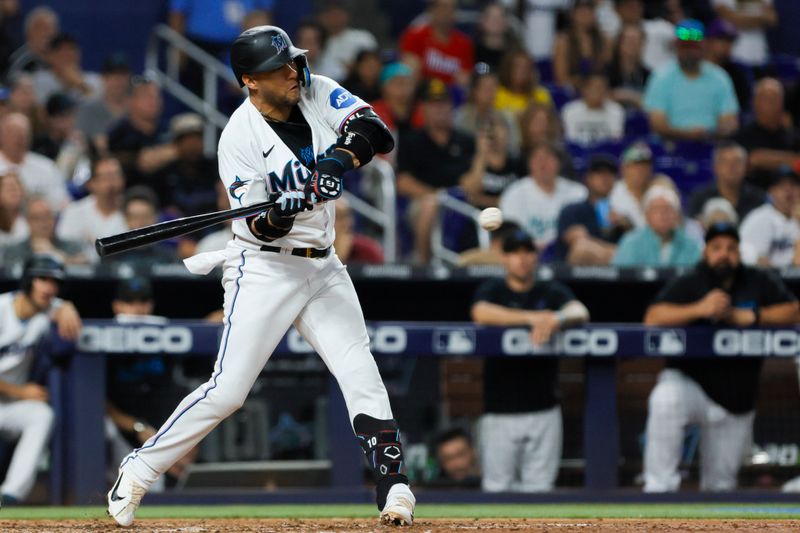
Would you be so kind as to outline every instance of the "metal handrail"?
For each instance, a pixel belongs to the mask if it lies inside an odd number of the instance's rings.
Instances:
[[[481,210],[468,203],[453,197],[445,189],[436,194],[439,206],[438,214],[434,221],[431,237],[432,262],[437,263],[447,263],[451,265],[457,265],[459,261],[459,253],[445,247],[444,243],[442,221],[446,210],[451,210],[468,218],[475,226],[477,233],[479,246],[483,249],[488,249],[490,242],[490,234],[480,226],[479,217]]]
[[[375,177],[378,188],[375,200],[376,206],[372,205],[354,194],[347,192],[346,196],[353,209],[366,218],[382,228],[382,240],[385,262],[392,263],[396,261],[397,255],[397,228],[395,174],[391,165],[383,159],[375,158],[361,170],[366,176]]]

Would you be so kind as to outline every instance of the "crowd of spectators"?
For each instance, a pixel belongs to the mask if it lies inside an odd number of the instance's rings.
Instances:
[[[397,175],[399,259],[424,264],[436,259],[432,239],[441,238],[455,253],[473,249],[478,241],[475,223],[442,207],[443,194],[477,208],[500,206],[506,218],[534,235],[543,262],[601,265],[685,265],[695,260],[702,243],[702,215],[708,202],[723,198],[734,206],[738,223],[747,224],[742,243],[745,261],[777,265],[794,264],[796,216],[794,186],[800,166],[800,142],[793,121],[796,76],[772,70],[765,32],[779,21],[771,1],[714,0],[701,9],[676,0],[646,3],[642,0],[502,1],[482,3],[475,18],[464,17],[457,0],[433,0],[394,41],[381,44],[369,30],[353,27],[348,2],[329,0],[291,32],[297,46],[307,49],[312,70],[335,79],[372,104],[396,137],[397,149],[385,157]],[[23,250],[51,250],[70,263],[98,263],[91,241],[131,227],[134,214],[146,202],[158,221],[228,207],[218,200],[216,160],[204,154],[204,122],[200,114],[165,112],[165,93],[151,76],[133,73],[127,57],[111,52],[96,73],[83,67],[80,40],[62,29],[57,12],[38,6],[24,17],[25,41],[5,56],[5,85],[0,91],[0,252],[10,262],[23,259]],[[218,2],[171,0],[167,23],[208,53],[226,61],[227,45],[243,28],[272,21],[272,0],[247,0],[238,13],[216,13]],[[202,234],[165,243],[158,251],[118,256],[122,262],[174,261],[194,253]],[[781,226],[781,254],[752,249],[749,237]],[[31,222],[50,215],[57,222],[50,236],[32,234]],[[197,91],[197,69],[185,67],[181,79]],[[367,230],[356,211],[347,227],[358,235]],[[382,249],[363,257],[382,261]],[[786,206],[777,207],[776,194],[784,194]]]

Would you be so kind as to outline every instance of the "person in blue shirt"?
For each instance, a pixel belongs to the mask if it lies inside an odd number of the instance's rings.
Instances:
[[[640,266],[663,267],[694,266],[701,257],[701,246],[682,229],[680,199],[674,190],[660,183],[649,188],[642,201],[645,213],[646,223],[644,227],[630,231],[622,238],[612,261],[614,266]]]
[[[644,107],[649,117],[651,129],[664,138],[691,141],[705,141],[732,135],[738,128],[738,117],[739,107],[732,81],[723,69],[703,59],[704,51],[704,25],[698,21],[687,18],[676,26],[676,60],[665,65],[650,77],[645,90]]]
[[[590,196],[585,200],[565,206],[559,215],[558,222],[558,238],[556,246],[556,253],[559,259],[564,260],[570,264],[583,265],[608,265],[616,250],[616,243],[628,227],[625,219],[611,210],[609,196],[617,178],[618,168],[616,159],[607,154],[597,154],[591,158],[584,180]]]

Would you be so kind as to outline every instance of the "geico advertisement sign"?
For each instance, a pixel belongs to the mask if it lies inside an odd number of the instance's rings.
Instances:
[[[170,326],[162,327],[145,325],[141,326],[127,326],[85,326],[82,330],[78,343],[79,350],[85,352],[124,353],[185,353],[191,351],[193,338],[190,328],[183,326]]]
[[[715,332],[713,339],[713,350],[716,355],[727,356],[766,356],[770,355],[779,356],[795,356],[800,355],[800,332],[793,330],[745,330],[723,329]]]
[[[371,350],[377,353],[388,354],[396,354],[405,352],[407,347],[407,334],[403,327],[396,326],[382,326],[378,327],[367,327],[370,343]],[[312,347],[300,334],[296,329],[291,328],[286,335],[287,348],[290,353],[310,353],[314,351]]]
[[[541,346],[533,346],[530,336],[530,330],[524,329],[509,329],[503,333],[501,343],[503,353],[507,355],[522,355],[535,353],[549,354],[608,356],[614,355],[618,348],[618,339],[617,332],[612,329],[581,329],[567,330],[558,334],[548,344]]]

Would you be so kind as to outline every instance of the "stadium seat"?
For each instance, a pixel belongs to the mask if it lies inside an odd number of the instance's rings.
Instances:
[[[548,59],[540,60],[535,61],[537,69],[539,73],[539,80],[541,84],[552,84],[554,79],[553,74],[553,68],[552,61]]]
[[[646,114],[639,110],[628,110],[626,114],[625,127],[625,133],[626,137],[644,137],[650,134],[649,120]]]
[[[577,94],[570,88],[557,85],[553,83],[543,83],[542,85],[549,91],[556,109],[560,111],[563,106],[568,102],[576,98]]]

